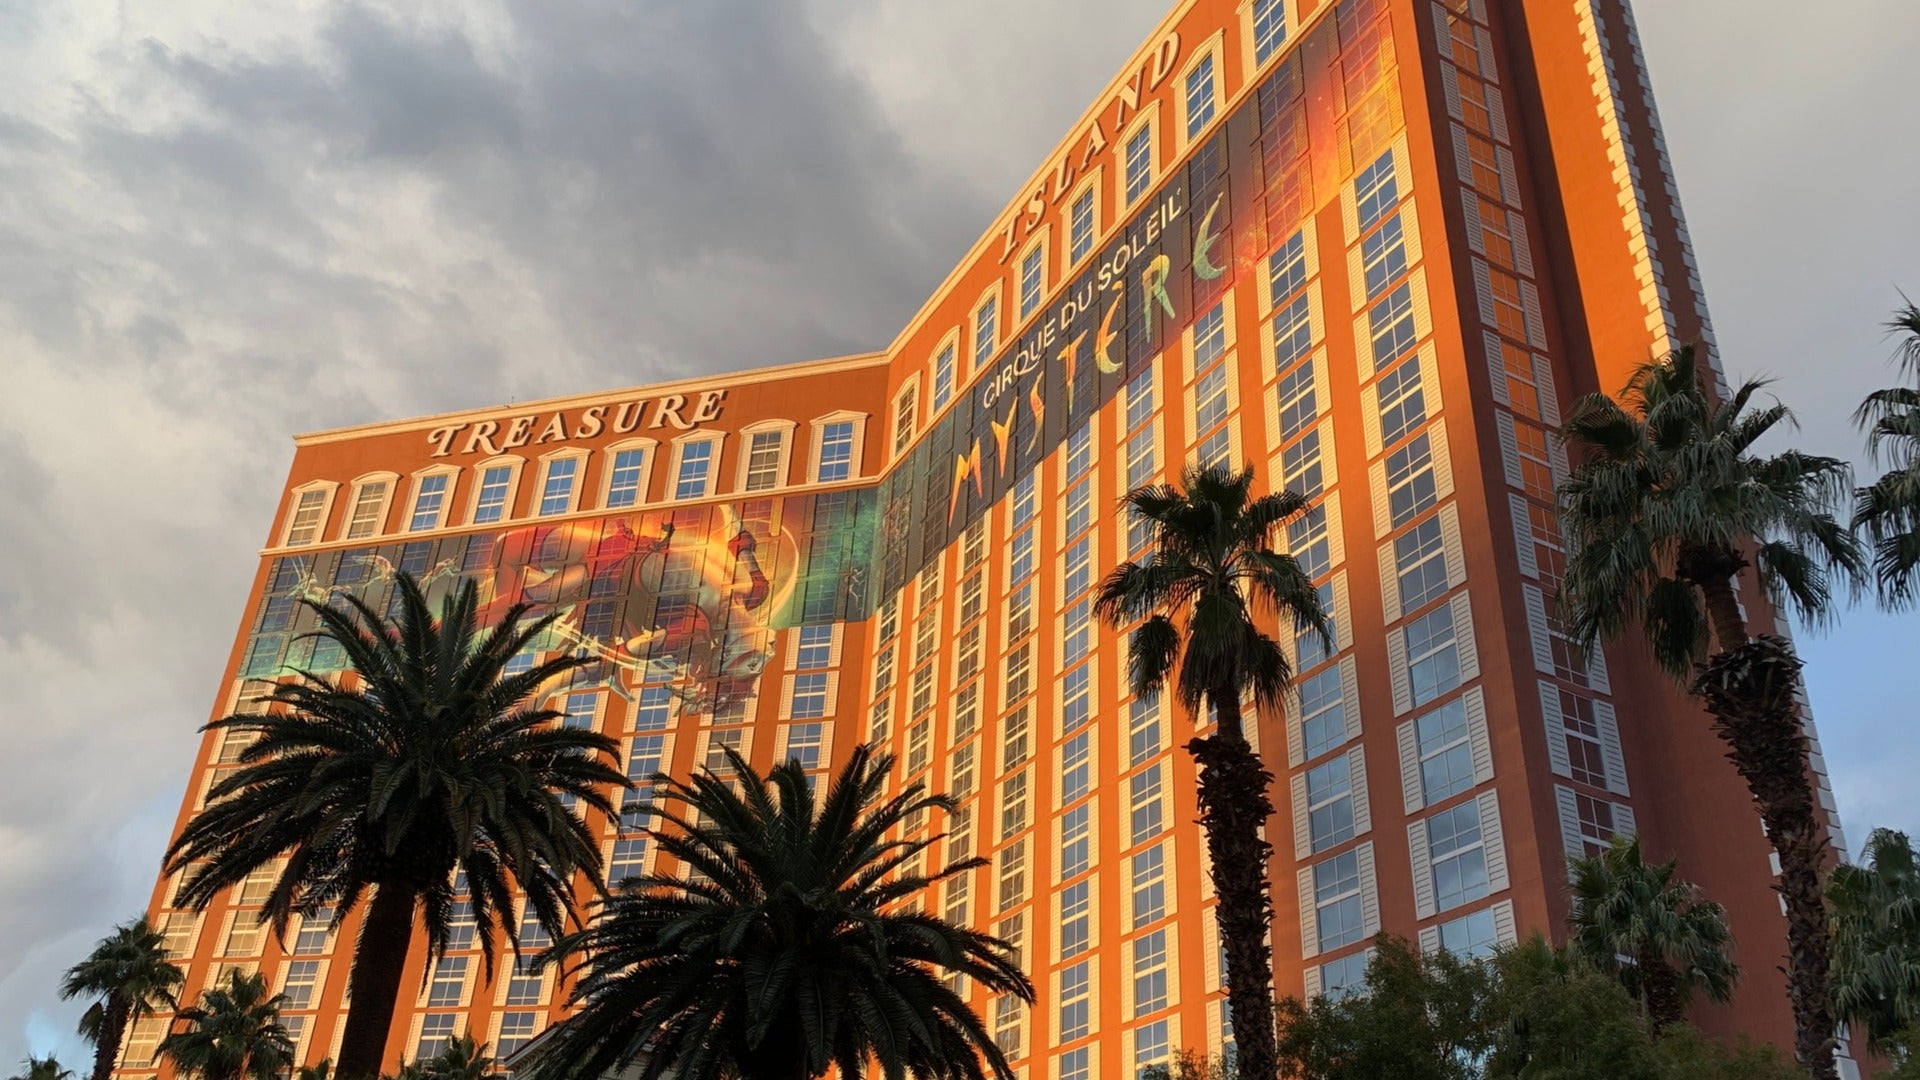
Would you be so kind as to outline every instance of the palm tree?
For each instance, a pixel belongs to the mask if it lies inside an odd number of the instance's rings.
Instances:
[[[1331,647],[1327,619],[1311,581],[1293,558],[1269,549],[1273,531],[1307,509],[1307,499],[1290,490],[1253,498],[1251,470],[1188,469],[1180,485],[1145,485],[1126,494],[1125,507],[1154,526],[1154,550],[1144,562],[1124,562],[1101,582],[1095,604],[1100,618],[1117,628],[1144,619],[1129,637],[1129,680],[1135,696],[1155,695],[1171,683],[1179,703],[1191,712],[1209,706],[1217,724],[1213,734],[1193,739],[1187,746],[1199,764],[1198,799],[1218,900],[1216,915],[1226,953],[1228,990],[1239,1068],[1246,1080],[1271,1080],[1277,1074],[1271,958],[1266,936],[1272,912],[1267,873],[1270,846],[1259,833],[1273,812],[1267,791],[1272,778],[1244,736],[1242,699],[1249,689],[1258,705],[1277,709],[1293,675],[1283,649],[1261,629],[1261,620],[1283,619],[1299,631],[1313,630]]]
[[[332,1061],[329,1057],[314,1064],[300,1067],[294,1070],[294,1080],[334,1080]]]
[[[1717,1002],[1729,1002],[1739,970],[1731,958],[1732,938],[1724,907],[1703,898],[1695,885],[1676,877],[1676,861],[1648,865],[1637,838],[1617,837],[1607,849],[1593,856],[1572,859],[1573,909],[1569,917],[1571,950],[1595,968],[1613,974],[1644,1006],[1654,1036],[1684,1019],[1684,1010],[1695,989]]]
[[[1905,607],[1920,599],[1920,307],[1909,300],[1887,325],[1889,331],[1902,337],[1899,351],[1902,374],[1915,380],[1915,385],[1883,389],[1870,394],[1855,413],[1855,420],[1867,433],[1869,454],[1889,465],[1888,471],[1871,484],[1857,490],[1853,527],[1872,545],[1875,576],[1881,598],[1889,607]]]
[[[470,1033],[449,1041],[441,1052],[433,1058],[416,1063],[419,1074],[427,1080],[482,1080],[494,1071],[496,1063],[494,1058],[486,1054],[487,1044],[476,1042]]]
[[[9,1080],[73,1080],[74,1072],[62,1066],[55,1056],[51,1054],[45,1057],[38,1057],[30,1055],[22,1061],[22,1071]]]
[[[579,978],[569,1000],[576,1010],[532,1068],[539,1080],[601,1075],[638,1066],[638,1079],[802,1080],[838,1067],[843,1077],[863,1076],[870,1059],[888,1076],[927,1080],[1009,1080],[1012,1071],[984,1025],[950,984],[954,975],[1030,1003],[1034,993],[1008,944],[919,910],[929,886],[987,864],[976,857],[921,874],[918,861],[937,838],[889,839],[931,811],[954,812],[955,803],[914,783],[893,798],[883,796],[894,759],[859,745],[821,797],[799,763],[790,761],[763,776],[729,751],[730,777],[708,770],[686,782],[659,774],[651,798],[635,809],[668,825],[643,831],[680,869],[631,877],[604,905],[589,927],[560,940],[542,960],[576,958]]]
[[[418,584],[404,573],[397,578],[402,610],[391,625],[361,600],[348,595],[345,608],[309,603],[321,622],[317,635],[338,642],[356,676],[352,681],[305,673],[272,693],[273,714],[232,716],[207,725],[255,734],[238,767],[212,787],[207,804],[169,848],[170,870],[189,869],[180,896],[195,907],[286,855],[262,913],[282,935],[291,915],[331,907],[344,914],[372,893],[356,947],[337,1073],[350,1080],[379,1075],[417,916],[424,923],[430,960],[444,952],[455,895],[455,870],[463,871],[489,972],[496,929],[518,948],[511,904],[516,885],[547,932],[559,935],[574,916],[574,878],[582,874],[600,888],[600,854],[593,834],[566,798],[611,815],[610,789],[625,789],[626,777],[609,763],[617,744],[600,734],[553,725],[560,713],[530,703],[545,683],[585,662],[565,656],[510,675],[505,666],[548,628],[554,614],[521,627],[526,605],[515,606],[490,630],[477,625],[477,589],[467,581],[433,618]]]
[[[1584,457],[1559,491],[1570,554],[1560,596],[1575,640],[1587,650],[1638,627],[1660,667],[1702,700],[1756,802],[1781,864],[1781,890],[1788,913],[1789,978],[1799,1062],[1814,1077],[1832,1077],[1833,1025],[1821,873],[1831,848],[1817,811],[1798,704],[1799,662],[1789,641],[1770,635],[1750,636],[1736,590],[1745,571],[1755,570],[1762,585],[1813,624],[1831,616],[1835,578],[1850,587],[1866,569],[1860,546],[1832,512],[1851,486],[1845,462],[1788,450],[1769,457],[1754,453],[1754,444],[1792,419],[1784,405],[1755,403],[1762,382],[1746,382],[1724,404],[1716,400],[1691,346],[1638,368],[1617,401],[1597,393],[1578,402],[1562,434]]]
[[[1833,924],[1833,953],[1836,1005],[1841,1018],[1866,1035],[1871,1044],[1905,1055],[1915,1048],[1901,1045],[1920,1021],[1920,861],[1906,833],[1880,828],[1868,837],[1860,864],[1837,866],[1827,884]]]
[[[295,1049],[289,1033],[279,1020],[280,1009],[286,1000],[284,995],[269,993],[265,975],[229,970],[224,985],[204,992],[198,1005],[180,1010],[175,1017],[176,1029],[159,1044],[159,1055],[172,1061],[177,1070],[199,1076],[203,1080],[271,1080],[291,1067]]]
[[[84,996],[94,999],[80,1018],[78,1032],[96,1047],[91,1080],[109,1080],[130,1025],[164,1007],[171,1009],[185,977],[168,956],[163,936],[143,917],[115,927],[113,933],[98,942],[89,956],[66,972],[59,991],[63,1000]]]

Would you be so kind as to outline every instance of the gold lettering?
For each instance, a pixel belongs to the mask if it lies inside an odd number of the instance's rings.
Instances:
[[[1003,232],[1002,253],[1000,257],[1000,262],[1005,263],[1010,256],[1015,242],[1015,231],[1019,221],[1018,215],[1013,215],[1009,217]]]
[[[604,426],[602,418],[605,412],[605,406],[594,406],[586,409],[582,414],[574,433],[574,439],[588,439],[597,436],[602,430]]]
[[[1143,331],[1148,342],[1152,342],[1152,312],[1156,297],[1169,320],[1175,317],[1175,312],[1165,285],[1171,270],[1171,261],[1169,256],[1163,253],[1155,257],[1142,274],[1142,281],[1145,292],[1142,311],[1143,321]]]
[[[431,457],[444,457],[449,455],[451,441],[457,432],[466,426],[465,424],[455,424],[436,428],[429,432],[427,437],[429,442],[436,447]]]
[[[1148,90],[1156,89],[1171,71],[1179,53],[1180,39],[1177,31],[1169,31],[1168,35],[1161,40],[1154,56],[1151,75],[1148,84]]]
[[[646,402],[644,401],[626,402],[619,405],[612,423],[612,431],[617,434],[631,432],[637,428],[644,414]]]
[[[505,436],[501,444],[503,448],[512,448],[524,445],[529,441],[533,422],[535,418],[531,416],[515,417],[510,423]]]
[[[1109,346],[1118,337],[1118,332],[1111,329],[1116,314],[1120,309],[1124,295],[1114,297],[1103,317],[1096,343],[1096,364],[1101,372],[1109,374],[1120,372],[1123,365],[1111,360],[1109,354]]]
[[[658,428],[670,421],[674,427],[680,430],[689,430],[693,425],[680,417],[679,410],[685,406],[686,402],[684,395],[672,394],[661,399],[656,408],[655,416],[649,427]]]
[[[1071,412],[1074,392],[1074,379],[1080,347],[1086,336],[1086,331],[1083,330],[1072,338],[1066,347],[1057,355],[1064,362],[1067,407]]]
[[[1115,99],[1118,104],[1115,117],[1116,127],[1120,126],[1124,121],[1128,112],[1138,108],[1142,73],[1136,72],[1131,80],[1121,88]]]
[[[981,445],[976,437],[969,453],[956,456],[953,484],[951,493],[948,521],[952,521],[960,493],[967,479],[971,477],[977,495],[984,495],[980,467]]]
[[[706,391],[700,397],[699,402],[691,419],[696,424],[717,419],[721,413],[721,408],[727,393],[725,389]]]
[[[1026,204],[1027,226],[1029,230],[1040,221],[1044,214],[1047,206],[1045,198],[1046,186],[1044,180],[1040,187],[1034,190]]]
[[[1196,236],[1193,264],[1196,275],[1205,280],[1215,280],[1225,273],[1225,268],[1213,263],[1210,252],[1220,238],[1212,232],[1212,222],[1224,195],[1218,195],[1202,219]]]
[[[1056,204],[1067,195],[1068,185],[1072,183],[1075,173],[1070,158],[1064,154],[1057,160],[1053,173],[1053,200]]]
[[[542,444],[552,441],[566,441],[567,435],[561,413],[555,413],[543,429],[540,435],[534,440],[536,444]]]
[[[481,421],[475,425],[461,452],[463,454],[472,454],[479,448],[489,455],[497,455],[501,450],[494,445],[491,438],[498,429],[497,421]]]
[[[1108,144],[1100,121],[1096,118],[1089,132],[1087,145],[1082,156],[1080,167],[1084,172],[1096,155],[1103,151]]]

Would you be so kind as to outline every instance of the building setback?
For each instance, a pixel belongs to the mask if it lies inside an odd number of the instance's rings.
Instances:
[[[1282,539],[1318,582],[1338,629],[1331,653],[1275,624],[1299,672],[1286,710],[1260,714],[1256,740],[1274,772],[1275,985],[1285,995],[1352,987],[1378,931],[1469,953],[1564,924],[1567,858],[1632,831],[1730,909],[1745,975],[1733,1005],[1699,1010],[1707,1030],[1790,1044],[1782,919],[1759,817],[1702,716],[1631,646],[1582,660],[1550,605],[1564,561],[1552,490],[1568,464],[1550,434],[1575,395],[1619,386],[1635,364],[1687,341],[1714,341],[1631,15],[1624,0],[1190,0],[1177,6],[885,351],[694,381],[302,435],[213,715],[247,711],[294,668],[337,669],[298,600],[349,592],[382,606],[400,569],[432,581],[435,596],[471,578],[495,614],[521,599],[562,615],[541,651],[584,651],[600,661],[552,695],[569,720],[618,738],[630,776],[691,772],[732,746],[763,767],[792,756],[823,772],[864,739],[898,755],[897,773],[963,800],[934,855],[992,859],[925,898],[931,908],[1016,942],[1041,994],[1033,1009],[971,993],[1003,1047],[1031,1080],[1092,1080],[1231,1040],[1187,741],[1205,730],[1180,709],[1125,692],[1124,638],[1091,618],[1090,589],[1148,539],[1114,510],[1123,491],[1199,462],[1230,462],[1316,499]],[[356,916],[303,922],[282,942],[256,924],[265,875],[193,913],[159,880],[151,906],[196,993],[229,967],[263,971],[284,992],[305,1063],[336,1054]],[[566,1013],[563,986],[507,962],[489,977],[470,932],[429,972],[418,941],[387,1058],[407,1061],[466,1031],[507,1054]],[[206,735],[179,822],[184,825],[241,747]],[[644,838],[598,819],[612,877],[655,864]],[[160,1021],[132,1033],[121,1074],[149,1077]],[[1762,594],[1743,597],[1757,630],[1786,631]],[[1844,847],[1816,743],[1813,762],[1836,844]]]

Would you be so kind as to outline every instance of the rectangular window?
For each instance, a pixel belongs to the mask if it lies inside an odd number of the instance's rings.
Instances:
[[[565,701],[563,721],[563,727],[572,729],[591,730],[594,726],[598,708],[598,695],[590,691],[569,693]]]
[[[1133,992],[1134,1014],[1136,1018],[1165,1008],[1168,1002],[1168,954],[1167,931],[1163,928],[1145,935],[1133,941]]]
[[[1036,568],[1035,540],[1036,532],[1028,529],[1013,538],[1009,556],[1009,584],[1017,584],[1025,581],[1032,576]]]
[[[1092,526],[1093,505],[1091,480],[1080,483],[1069,491],[1066,498],[1066,509],[1065,534],[1070,537],[1078,536]]]
[[[830,423],[822,429],[817,480],[821,482],[835,482],[847,480],[851,476],[855,428],[854,422],[849,421]]]
[[[1285,448],[1281,453],[1282,483],[1284,488],[1309,497],[1318,496],[1324,485],[1320,440],[1318,431],[1311,431],[1303,438]]]
[[[1465,704],[1462,699],[1456,699],[1416,719],[1415,729],[1423,802],[1431,805],[1472,787],[1476,781],[1469,738],[1470,734]]]
[[[1480,825],[1478,804],[1471,800],[1427,820],[1428,846],[1437,910],[1446,910],[1489,895],[1490,883]]]
[[[579,467],[579,458],[562,458],[551,460],[548,464],[538,511],[539,515],[546,516],[563,513],[571,509],[573,490]]]
[[[1150,1069],[1164,1072],[1171,1054],[1169,1020],[1163,1019],[1143,1025],[1134,1031],[1134,1047],[1135,1065],[1144,1077]]]
[[[1304,754],[1307,759],[1315,758],[1346,741],[1347,733],[1341,670],[1336,666],[1299,682],[1299,710]]]
[[[1255,0],[1253,11],[1253,32],[1256,64],[1263,64],[1277,53],[1286,38],[1285,0]]]
[[[1094,1080],[1091,1070],[1090,1051],[1088,1047],[1081,1047],[1062,1054],[1059,1059],[1059,1080]]]
[[[933,380],[933,409],[937,411],[944,407],[952,398],[955,386],[956,351],[954,345],[947,345],[935,356]]]
[[[1560,720],[1572,778],[1599,788],[1609,788],[1602,750],[1602,738],[1593,701],[1563,688],[1556,688],[1559,701]]]
[[[1062,701],[1061,728],[1063,733],[1073,732],[1086,723],[1091,716],[1090,669],[1086,666],[1081,666],[1068,672],[1062,679],[1061,692]]]
[[[1228,407],[1228,364],[1217,364],[1200,377],[1195,387],[1194,431],[1201,434],[1210,431],[1218,424],[1225,420]]]
[[[1001,836],[1003,840],[1024,830],[1029,823],[1029,802],[1028,793],[1030,772],[1021,772],[1006,777],[1001,786]]]
[[[1005,700],[1010,703],[1017,701],[1025,697],[1032,689],[1032,660],[1030,647],[1021,647],[1014,650],[1005,657],[1004,674],[1004,684]]]
[[[748,441],[747,466],[744,481],[744,490],[751,492],[772,489],[778,485],[785,433],[777,431],[763,431],[752,433]]]
[[[510,1057],[532,1040],[537,1031],[539,1016],[537,1012],[518,1011],[503,1013],[493,1051],[501,1061]]]
[[[1316,665],[1333,655],[1331,650],[1338,646],[1338,621],[1340,617],[1339,606],[1333,590],[1333,581],[1322,581],[1315,590],[1322,610],[1326,613],[1328,621],[1328,637],[1332,639],[1331,645],[1312,629],[1295,631],[1295,648],[1298,658],[1296,670],[1303,671]]]
[[[797,671],[830,667],[835,627],[830,624],[815,624],[798,628],[793,666]]]
[[[1586,856],[1595,857],[1605,850],[1620,830],[1616,818],[1614,805],[1610,802],[1575,792],[1575,802],[1581,842]]]
[[[1129,782],[1130,796],[1130,844],[1137,845],[1160,834],[1164,827],[1161,770],[1155,765],[1132,777]]]
[[[649,686],[641,689],[636,701],[631,722],[632,727],[638,731],[664,731],[668,725],[671,696],[671,688],[663,686]]]
[[[1213,118],[1215,111],[1214,61],[1212,55],[1205,55],[1188,74],[1185,85],[1186,123],[1187,138],[1191,140],[1199,135]]]
[[[1151,425],[1140,430],[1129,439],[1126,445],[1126,460],[1127,484],[1129,488],[1138,487],[1150,481],[1157,470],[1157,432]]]
[[[1430,435],[1423,433],[1388,455],[1385,462],[1390,520],[1393,527],[1400,527],[1437,502],[1437,488],[1432,466]]]
[[[429,1014],[423,1017],[420,1035],[415,1048],[415,1060],[422,1061],[438,1056],[455,1037],[455,1023],[458,1018],[455,1014],[445,1013],[441,1014]]]
[[[1384,370],[1395,359],[1412,349],[1416,341],[1416,327],[1413,314],[1411,283],[1407,281],[1369,307],[1368,316],[1374,365],[1376,370]]]
[[[893,449],[896,456],[902,453],[911,442],[916,432],[918,416],[917,384],[909,384],[903,391],[895,406],[895,415]]]
[[[1090,944],[1091,878],[1066,886],[1060,893],[1060,954],[1063,959],[1070,958],[1086,951]]]
[[[1311,427],[1318,417],[1317,389],[1313,362],[1308,361],[1293,368],[1280,378],[1276,391],[1279,404],[1278,412],[1280,421],[1279,440],[1284,442],[1292,439]]]
[[[1063,583],[1064,595],[1069,598],[1077,597],[1088,590],[1093,585],[1091,537],[1083,537],[1069,546],[1063,556]]]
[[[1007,634],[1009,640],[1017,639],[1032,631],[1034,626],[1033,610],[1034,586],[1030,581],[1017,587],[1009,594],[1007,602],[1008,613]]]
[[[1066,482],[1072,483],[1084,477],[1091,467],[1093,459],[1091,424],[1084,423],[1068,434],[1066,460]]]
[[[462,1004],[468,967],[471,958],[442,956],[434,967],[429,989],[427,1003],[429,1007],[448,1007]]]
[[[997,296],[989,296],[976,311],[974,317],[973,370],[978,371],[983,369],[991,359],[997,347]]]
[[[711,441],[694,441],[682,445],[674,496],[677,499],[689,499],[702,497],[708,493],[708,484],[713,464],[715,444]]]
[[[1157,696],[1133,698],[1129,703],[1129,767],[1138,767],[1158,755],[1163,748],[1161,713]]]
[[[1449,582],[1444,553],[1443,538],[1439,516],[1428,518],[1393,541],[1401,612],[1410,613],[1437,599],[1446,592]]]
[[[1090,772],[1091,756],[1090,733],[1084,731],[1064,742],[1062,749],[1062,800],[1070,803],[1086,795],[1090,789]]]
[[[1484,909],[1440,925],[1438,929],[1441,948],[1463,959],[1476,959],[1490,957],[1499,945],[1493,909]]]
[[[291,1011],[311,1009],[319,973],[320,961],[294,961],[287,965],[281,990],[287,999],[281,1008]]]
[[[1061,663],[1076,664],[1090,654],[1092,643],[1092,602],[1090,597],[1084,597],[1068,608],[1062,618],[1062,648]]]
[[[794,675],[794,679],[790,715],[793,719],[811,719],[824,717],[827,713],[826,702],[829,676],[824,673]]]
[[[1022,259],[1019,272],[1019,298],[1018,309],[1020,318],[1024,319],[1038,307],[1043,296],[1044,278],[1044,246],[1036,245]]]
[[[1026,867],[1026,842],[1022,840],[1003,849],[999,855],[998,909],[1005,910],[1025,900],[1027,896]]]
[[[1124,201],[1129,207],[1147,193],[1152,182],[1152,123],[1144,124],[1126,143],[1124,154]]]
[[[1276,370],[1285,370],[1308,355],[1311,349],[1313,337],[1310,296],[1303,292],[1290,302],[1276,309],[1272,323]]]
[[[389,485],[386,480],[365,483],[357,491],[346,534],[348,539],[358,539],[372,536],[380,531]]]
[[[804,770],[811,771],[820,769],[824,738],[824,726],[819,723],[792,724],[788,729],[787,756],[789,761],[797,762]]]
[[[1303,232],[1296,232],[1269,255],[1267,267],[1270,287],[1270,299],[1277,306],[1303,289],[1307,282],[1307,264]]]
[[[1405,249],[1404,230],[1401,217],[1397,213],[1363,240],[1361,248],[1364,282],[1368,299],[1374,298],[1406,272],[1408,266]]]
[[[1317,852],[1347,841],[1355,835],[1355,811],[1353,797],[1350,757],[1343,755],[1307,772],[1305,777],[1311,850]]]
[[[1357,850],[1350,850],[1313,867],[1314,898],[1318,936],[1318,951],[1326,952],[1360,940],[1365,934],[1359,863]]]
[[[328,492],[322,490],[311,490],[300,493],[286,539],[287,546],[300,546],[313,543],[318,536],[322,522]]]
[[[409,531],[422,531],[439,527],[441,511],[446,498],[450,477],[444,473],[420,478],[416,494],[413,513],[409,523]]]
[[[1024,1004],[1015,995],[1005,994],[994,998],[993,1019],[993,1037],[995,1044],[1002,1053],[1010,1058],[1020,1056],[1023,1037]]]
[[[1154,371],[1150,368],[1131,380],[1126,387],[1125,394],[1126,426],[1128,431],[1133,431],[1151,419],[1157,406]]]
[[[1376,387],[1382,446],[1392,446],[1427,420],[1421,376],[1421,360],[1416,354],[1406,358],[1382,377]]]
[[[1069,263],[1076,265],[1091,252],[1095,238],[1094,203],[1094,191],[1090,188],[1081,193],[1071,205],[1069,216]]]
[[[1310,579],[1319,579],[1331,570],[1331,554],[1325,505],[1320,503],[1287,525],[1288,549]]]
[[[1362,230],[1368,230],[1399,202],[1392,150],[1388,150],[1358,174],[1354,181],[1356,208],[1359,225]]]
[[[1131,861],[1131,883],[1130,890],[1133,925],[1137,927],[1146,925],[1163,917],[1165,913],[1165,863],[1163,846],[1155,845],[1136,854]]]
[[[1058,875],[1064,880],[1073,878],[1086,871],[1090,867],[1091,802],[1085,802],[1067,811],[1061,818],[1061,849]]]
[[[1460,661],[1451,605],[1441,607],[1407,625],[1404,632],[1407,655],[1408,675],[1413,704],[1418,705],[1432,700],[1460,685]]]
[[[1083,961],[1061,971],[1058,1033],[1061,1041],[1069,1041],[1084,1037],[1091,1032],[1090,1021],[1090,961]]]
[[[606,508],[622,508],[636,505],[642,496],[641,485],[646,453],[645,449],[626,449],[617,452],[613,455]]]
[[[647,843],[646,836],[624,836],[616,839],[607,866],[606,879],[610,884],[643,875]],[[531,1004],[535,1001],[521,1001],[514,1004]],[[539,980],[535,978],[533,982],[538,985]]]

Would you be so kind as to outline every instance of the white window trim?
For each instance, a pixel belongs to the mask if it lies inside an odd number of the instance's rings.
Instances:
[[[314,480],[289,490],[284,518],[280,532],[280,546],[285,547],[293,546],[289,542],[300,502],[306,494],[317,491],[324,492],[320,507],[320,514],[311,539],[297,546],[308,547],[321,543],[326,534],[336,493],[340,486],[336,481]]]
[[[1103,187],[1102,182],[1105,165],[1091,167],[1066,201],[1062,222],[1063,241],[1058,250],[1060,262],[1060,281],[1067,281],[1075,270],[1091,261],[1098,255],[1102,234]],[[1083,194],[1090,193],[1092,197],[1091,219],[1092,239],[1087,254],[1077,261],[1072,259],[1072,208]]]
[[[1184,157],[1193,147],[1205,141],[1223,121],[1228,109],[1223,55],[1225,32],[1223,28],[1192,48],[1187,62],[1174,77],[1172,97],[1176,105],[1177,124],[1176,133],[1176,158]],[[1189,107],[1186,90],[1188,76],[1208,57],[1212,59],[1213,115],[1197,135],[1188,137]]]
[[[673,441],[673,460],[667,482],[670,486],[667,493],[667,502],[689,501],[712,496],[716,491],[725,434],[715,432],[699,431],[676,437]],[[712,443],[712,455],[703,491],[697,495],[687,496],[683,499],[678,493],[681,468],[687,448],[698,443]]]
[[[976,362],[979,346],[977,337],[980,312],[991,303],[995,309],[995,340],[984,361],[989,364],[1005,342],[1009,313],[1004,294],[1004,281],[997,279],[982,291],[968,313],[965,355],[956,359],[965,363],[963,367],[957,365],[956,398],[960,383],[969,382],[982,371],[982,365]]]
[[[530,506],[531,517],[564,517],[580,509],[582,504],[582,492],[586,485],[586,467],[590,452],[582,448],[567,448],[549,452],[538,459],[540,464],[538,480],[533,492],[533,500]],[[552,470],[557,463],[568,460],[576,461],[576,472],[568,494],[567,507],[550,515],[541,512],[548,480]]]
[[[1013,289],[1015,310],[1013,328],[1024,326],[1027,321],[1037,315],[1045,308],[1049,292],[1054,283],[1050,278],[1050,231],[1053,225],[1049,222],[1033,230],[1029,240],[1012,264],[1014,276]],[[1023,289],[1022,270],[1027,260],[1037,249],[1040,253],[1040,281],[1039,296],[1032,311],[1020,310]]]
[[[522,456],[509,454],[492,457],[471,466],[474,479],[466,501],[465,521],[472,524],[478,511],[485,473],[490,469],[505,466],[511,469],[502,516],[497,521],[481,524],[500,525],[514,519],[519,483],[527,460]]]
[[[848,410],[839,410],[814,418],[811,422],[811,433],[807,474],[810,483],[822,483],[819,477],[825,430],[831,424],[851,422],[853,428],[849,477],[844,481],[832,481],[836,483],[850,482],[864,478],[864,435],[869,414]]]
[[[890,422],[887,433],[888,459],[890,464],[907,454],[918,440],[922,432],[922,417],[927,412],[922,399],[920,374],[916,372],[907,376],[898,390],[893,396],[889,411]],[[910,398],[913,415],[911,431],[903,445],[899,443],[898,433],[905,406]]]
[[[1242,72],[1257,73],[1265,67],[1273,65],[1292,51],[1298,39],[1297,34],[1299,27],[1297,8],[1299,0],[1284,4],[1284,23],[1286,28],[1283,42],[1263,64],[1257,58],[1256,51],[1257,43],[1254,22],[1255,0],[1240,0],[1237,9],[1240,33]],[[1246,81],[1254,81],[1254,76],[1250,73]]]
[[[606,446],[600,452],[605,462],[597,488],[598,506],[605,508],[610,497],[616,456],[623,451],[640,450],[644,452],[635,504],[611,509],[618,510],[635,510],[649,504],[652,476],[658,453],[658,440],[643,438],[630,438]]]
[[[401,478],[398,473],[390,471],[374,471],[355,478],[350,482],[350,489],[343,516],[338,532],[340,540],[369,540],[387,534],[393,499]],[[356,507],[363,489],[371,484],[380,482],[386,483],[386,489],[376,516],[374,531],[362,537],[349,537]]]
[[[447,527],[457,492],[460,470],[457,466],[446,464],[423,468],[410,475],[410,488],[401,532],[405,534],[433,531]],[[424,481],[438,475],[448,476],[448,488],[434,524],[425,529],[415,530],[411,528]]]
[[[738,430],[740,448],[736,470],[735,490],[743,494],[755,494],[779,490],[788,486],[794,432],[797,426],[793,421],[781,419],[769,419],[755,422]],[[753,436],[774,431],[781,436],[776,477],[773,487],[749,493],[747,487]],[[671,481],[677,485],[678,455]]]
[[[1121,215],[1130,212],[1150,195],[1162,177],[1163,161],[1159,120],[1160,101],[1156,100],[1141,107],[1133,120],[1120,134],[1115,144],[1115,195],[1114,204]],[[1149,149],[1148,179],[1139,204],[1127,199],[1127,148],[1142,127],[1153,127],[1153,132],[1148,141]]]
[[[926,403],[923,407],[926,427],[930,428],[942,414],[953,406],[954,402],[960,399],[966,387],[966,358],[962,353],[962,333],[960,327],[952,327],[938,342],[927,356]],[[934,398],[938,388],[938,373],[937,366],[939,355],[950,347],[953,351],[952,387],[946,402],[935,403]]]

